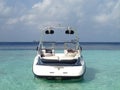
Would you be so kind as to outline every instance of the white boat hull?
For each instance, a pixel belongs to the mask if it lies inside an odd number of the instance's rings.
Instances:
[[[37,65],[38,59],[37,55],[36,57],[33,64],[33,72],[35,76],[42,77],[80,77],[84,75],[85,71],[85,64],[83,60],[81,60],[81,65],[79,66],[62,66],[48,65]]]

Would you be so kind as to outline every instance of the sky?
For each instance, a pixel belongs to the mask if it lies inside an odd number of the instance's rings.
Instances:
[[[40,28],[44,26],[51,25],[56,25],[60,24],[66,26],[71,26],[77,29],[79,33],[79,37],[81,42],[120,42],[120,0],[0,0],[0,42],[19,42],[23,41],[24,42],[28,41],[39,40],[40,36]]]

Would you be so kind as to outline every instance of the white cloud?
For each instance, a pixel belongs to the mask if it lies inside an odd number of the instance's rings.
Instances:
[[[50,5],[51,5],[52,1],[51,3],[51,0],[43,0],[43,2],[40,2],[32,6],[34,7],[31,8],[36,8],[40,10],[44,10],[46,8]]]
[[[120,7],[120,0],[115,1],[111,0],[113,1],[108,1],[108,2],[102,5],[102,2],[100,5],[100,9],[99,7],[100,13],[99,11],[98,15],[94,16],[94,20],[99,23],[104,24],[109,24],[114,22],[116,24],[120,24],[119,19],[120,21],[120,9],[119,11]]]
[[[81,35],[79,36],[81,37],[85,37],[82,39],[86,38],[86,40],[90,40],[87,38],[91,38],[91,40],[97,39],[97,36],[101,36],[103,33],[107,35],[110,34],[107,30],[111,30],[111,34],[112,33],[117,36],[116,33],[119,33],[120,23],[120,0],[40,0],[37,4],[34,0],[35,3],[32,3],[30,0],[31,4],[31,5],[28,4],[29,0],[27,0],[27,2],[20,1],[21,3],[18,2],[17,4],[12,3],[11,7],[9,3],[11,1],[7,0],[0,0],[0,21],[1,25],[0,25],[0,30],[4,31],[5,33],[5,30],[12,30],[17,32],[17,30],[30,30],[28,31],[35,29],[34,32],[36,32],[35,30],[41,26],[46,25],[62,24],[65,25],[71,25],[77,28],[80,28],[79,31]],[[90,36],[94,35],[96,35],[96,38]],[[3,26],[5,28],[1,29]],[[119,37],[118,35],[118,39],[119,41]],[[112,32],[113,30],[114,32],[114,33]]]
[[[0,0],[0,18],[4,18],[4,17],[8,16],[11,10],[11,8],[6,6],[6,4],[2,1],[4,0]]]
[[[18,19],[14,18],[9,18],[6,23],[7,24],[14,24],[18,22]]]
[[[20,20],[27,24],[34,24],[35,26],[35,23],[38,27],[41,24],[47,24],[52,22],[53,23],[66,23],[70,24],[73,23],[77,22],[75,23],[79,22],[79,20],[81,17],[83,15],[81,10],[82,0],[64,0],[62,1],[58,0],[60,1],[56,0],[43,0],[43,2],[40,2],[33,5],[32,8],[27,14],[20,17],[21,18]]]
[[[95,20],[100,23],[104,23],[108,22],[109,18],[109,16],[105,14],[101,14],[101,15],[95,17]]]

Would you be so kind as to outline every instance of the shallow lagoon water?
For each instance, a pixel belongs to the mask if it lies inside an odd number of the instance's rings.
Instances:
[[[0,90],[102,90],[119,90],[120,86],[120,50],[84,50],[83,53],[83,57],[86,63],[87,69],[83,80],[76,79],[66,80],[53,80],[39,79],[35,79],[33,74],[32,71],[32,66],[33,60],[36,54],[36,51],[34,50],[0,50]]]

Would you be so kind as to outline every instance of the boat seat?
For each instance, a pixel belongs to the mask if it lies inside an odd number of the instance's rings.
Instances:
[[[42,52],[41,57],[52,56],[54,56],[54,50],[52,49],[43,49]]]
[[[77,50],[67,49],[69,50],[64,50],[65,56],[70,57],[75,57],[77,55],[78,51]]]
[[[46,59],[49,60],[47,59],[52,60],[58,60],[58,57],[56,56],[44,56],[46,57],[42,57],[42,59]]]
[[[44,63],[58,63],[59,61],[57,56],[48,56],[46,57],[42,57],[41,61]]]
[[[61,60],[72,60],[76,58],[69,56],[68,56],[63,56],[58,58]]]

